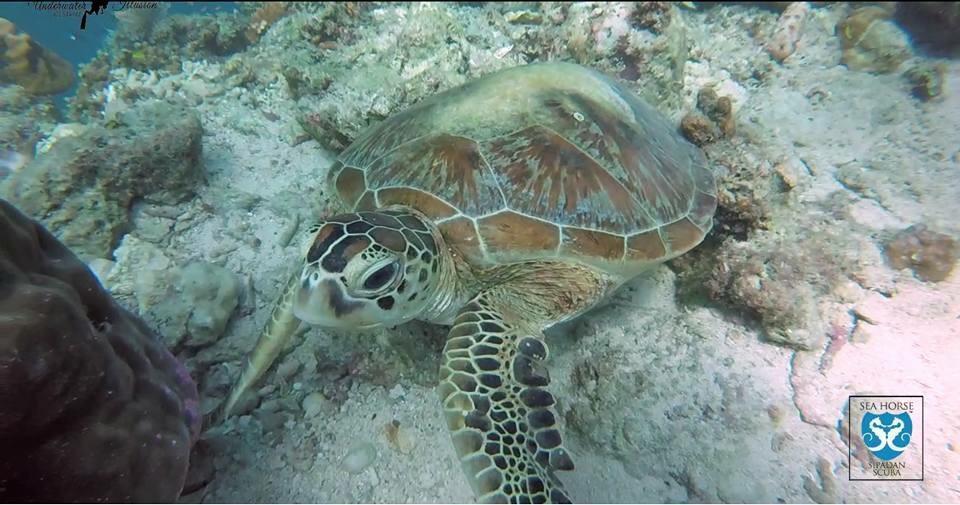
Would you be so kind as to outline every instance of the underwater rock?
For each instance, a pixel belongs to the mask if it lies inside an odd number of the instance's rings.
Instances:
[[[185,483],[183,487],[182,495],[188,495],[204,487],[211,482],[212,482],[216,475],[215,458],[216,451],[210,442],[206,439],[200,439],[195,445],[191,453],[189,467]]]
[[[953,269],[960,254],[960,244],[950,236],[929,230],[922,224],[916,224],[897,233],[885,247],[885,252],[891,266],[897,269],[909,268],[921,280],[932,282],[939,282],[945,280]]]
[[[304,417],[309,419],[315,417],[321,413],[324,412],[330,413],[332,406],[331,402],[324,397],[322,393],[314,392],[305,396],[302,401],[301,406],[304,412]]]
[[[114,121],[89,126],[77,135],[64,137],[49,147],[48,151],[0,184],[0,195],[6,195],[26,213],[40,220],[78,254],[84,257],[108,258],[121,237],[130,227],[129,207],[137,200],[168,204],[183,201],[193,193],[193,187],[204,178],[200,164],[202,129],[197,112],[155,100],[120,113]]]
[[[205,346],[214,343],[223,333],[229,320],[238,304],[241,288],[240,280],[231,272],[219,266],[204,262],[193,262],[185,267],[180,273],[182,298],[188,309],[189,315],[186,324],[186,329],[189,336],[187,344],[191,346]]]
[[[807,2],[792,2],[783,12],[778,19],[776,28],[766,45],[766,49],[777,62],[782,62],[795,52],[798,41],[802,35],[804,24],[811,5]]]
[[[350,448],[343,461],[343,468],[349,473],[355,475],[360,473],[373,463],[377,456],[377,450],[370,442],[359,442]]]
[[[237,11],[246,11],[254,2],[242,2],[234,12],[164,16],[168,7],[163,2],[154,8],[116,12],[119,28],[108,41],[106,46],[88,63],[79,65],[79,81],[76,94],[67,98],[69,118],[76,121],[86,121],[91,117],[99,117],[103,108],[104,88],[108,85],[113,71],[161,71],[177,74],[185,70],[184,63],[199,65],[203,62],[234,54],[248,47],[250,43],[245,34],[250,24],[250,16]],[[246,83],[223,82],[224,86],[239,85]]]
[[[17,34],[15,25],[7,19],[0,17],[0,83],[18,84],[32,94],[47,95],[60,93],[70,88],[74,81],[74,71],[72,65],[61,57],[37,44],[29,35],[23,33]]]
[[[718,208],[714,220],[714,231],[710,233],[718,238],[732,237],[738,240],[747,240],[756,231],[770,228],[772,216],[780,198],[781,184],[776,176],[771,163],[754,143],[730,141],[710,144],[704,147],[708,157],[715,166],[724,168],[718,174]]]
[[[867,6],[856,9],[845,19],[838,24],[837,29],[843,48],[841,63],[854,70],[876,73],[891,73],[897,70],[901,64],[911,56],[909,40],[904,32],[890,20],[890,12],[886,9],[876,6]]]
[[[298,105],[297,122],[312,138],[333,151],[343,150],[363,129],[431,95],[459,86],[471,79],[509,67],[542,61],[562,60],[580,63],[630,82],[629,86],[647,99],[667,109],[676,109],[681,101],[683,76],[691,45],[687,29],[671,3],[600,2],[509,4],[483,7],[460,3],[429,3],[395,4],[376,9],[355,8],[353,16],[343,3],[331,3],[319,8],[309,17],[291,19],[286,27],[298,32],[312,51],[287,57],[281,70]],[[538,13],[537,18],[518,15],[525,10]]]
[[[104,284],[114,296],[119,298],[143,315],[152,309],[159,307],[170,298],[168,288],[173,281],[174,264],[160,248],[131,234],[127,234],[114,252],[116,262],[103,274]],[[161,327],[160,334],[166,333]]]
[[[44,227],[26,216],[4,200],[0,200],[0,323],[0,448],[1,502],[174,502],[185,482],[191,446],[200,434],[198,393],[187,369],[163,347],[151,329],[141,320],[117,304],[98,282],[88,268]]]

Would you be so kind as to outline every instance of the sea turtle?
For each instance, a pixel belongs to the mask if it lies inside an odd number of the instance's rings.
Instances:
[[[544,329],[585,312],[630,278],[697,245],[711,228],[716,204],[716,182],[701,150],[684,140],[667,119],[619,83],[594,70],[572,63],[529,64],[502,70],[430,98],[371,127],[346,148],[329,171],[328,182],[344,205],[345,212],[326,219],[310,236],[301,257],[243,371],[219,414],[230,415],[240,397],[268,368],[301,321],[329,328],[364,329],[395,325],[418,319],[451,326],[443,353],[438,390],[455,451],[476,497],[483,502],[569,502],[555,470],[573,470],[573,461],[561,443],[545,362]]]

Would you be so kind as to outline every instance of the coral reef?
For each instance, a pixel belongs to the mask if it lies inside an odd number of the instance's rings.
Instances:
[[[878,73],[891,73],[897,70],[901,64],[911,56],[909,40],[904,32],[889,19],[891,15],[890,10],[877,6],[865,6],[855,10],[837,25],[837,30],[841,40],[843,50],[841,62],[850,69]]]
[[[195,185],[203,179],[200,163],[202,129],[196,113],[183,107],[155,101],[119,113],[110,121],[88,127],[77,135],[61,138],[39,157],[0,185],[0,195],[6,195],[27,214],[40,219],[80,256],[107,258],[129,226],[129,207],[137,200],[176,203],[191,195]]]
[[[776,28],[765,47],[772,57],[781,63],[796,51],[797,43],[802,35],[805,22],[810,10],[810,4],[806,2],[792,2],[783,12],[778,19]]]
[[[27,33],[16,34],[16,26],[7,19],[0,17],[0,83],[10,83],[19,85],[31,93],[41,95],[57,94],[70,88],[74,81],[74,71],[72,66],[64,59],[39,45]]]
[[[929,230],[924,224],[916,224],[897,233],[885,246],[885,252],[891,266],[897,269],[910,268],[919,279],[936,283],[945,280],[950,274],[960,256],[960,244],[953,238],[947,235]]]
[[[178,498],[186,475],[191,444],[199,435],[200,425],[197,392],[187,370],[162,346],[147,325],[121,307],[104,291],[87,267],[40,224],[32,221],[7,202],[0,201],[0,337],[0,497],[4,502],[172,502]]]

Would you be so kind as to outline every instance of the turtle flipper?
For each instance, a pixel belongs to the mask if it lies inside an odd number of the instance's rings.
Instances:
[[[545,388],[549,382],[549,376],[543,362],[548,355],[541,331],[525,329],[519,321],[508,320],[494,297],[482,293],[464,307],[454,321],[445,347],[438,390],[443,403],[444,414],[461,465],[478,499],[486,503],[570,503],[569,498],[555,474],[555,470],[574,470],[574,463],[562,445],[554,410],[554,398]]]
[[[231,390],[229,395],[218,411],[215,420],[223,420],[231,415],[237,403],[245,392],[254,385],[271,366],[290,338],[299,327],[300,321],[294,314],[293,309],[295,296],[300,284],[300,273],[298,269],[288,281],[274,307],[270,317],[261,334],[254,349],[249,355],[245,368]]]

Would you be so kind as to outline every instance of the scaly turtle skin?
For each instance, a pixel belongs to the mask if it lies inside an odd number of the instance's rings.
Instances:
[[[321,224],[304,249],[303,260],[288,283],[244,371],[220,413],[229,416],[239,398],[268,368],[301,321],[330,328],[364,329],[401,324],[414,318],[452,326],[445,346],[438,390],[455,449],[472,489],[481,502],[569,502],[555,470],[573,470],[573,461],[561,444],[545,362],[548,355],[542,329],[581,314],[632,277],[699,244],[711,227],[716,204],[716,185],[702,152],[681,138],[665,118],[621,85],[594,71],[573,64],[547,63],[510,68],[432,97],[372,127],[343,152],[329,173],[329,181],[347,210]]]

